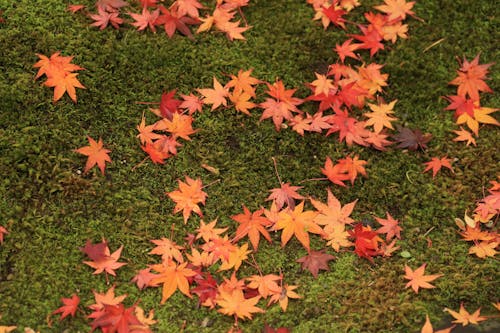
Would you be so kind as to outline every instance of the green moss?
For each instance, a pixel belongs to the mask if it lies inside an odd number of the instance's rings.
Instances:
[[[417,332],[428,312],[434,322],[451,319],[441,312],[445,306],[456,310],[463,301],[469,310],[482,306],[484,313],[495,313],[489,303],[498,301],[498,260],[483,260],[467,255],[468,245],[457,235],[454,220],[481,198],[488,183],[499,175],[498,129],[489,126],[481,129],[476,148],[452,142],[454,125],[450,112],[441,111],[447,103],[440,97],[455,92],[448,84],[458,66],[454,55],[470,59],[480,52],[482,64],[499,58],[496,8],[491,1],[418,1],[414,10],[425,21],[409,20],[410,38],[390,46],[372,61],[385,65],[383,71],[390,75],[384,97],[387,101],[398,99],[395,110],[402,123],[434,135],[427,152],[378,151],[338,143],[336,137],[309,133],[303,138],[289,130],[275,131],[271,121],[260,122],[257,110],[250,118],[231,109],[202,113],[193,124],[200,131],[179,149],[179,154],[164,165],[140,164],[144,157],[137,141],[135,127],[148,107],[134,102],[158,102],[162,92],[175,89],[184,94],[211,85],[213,75],[222,81],[240,69],[254,68],[254,76],[270,81],[281,78],[288,89],[301,87],[297,94],[307,93],[302,83],[314,80],[314,72],[324,73],[328,65],[337,60],[331,48],[346,39],[346,33],[335,28],[324,31],[318,22],[312,22],[313,10],[303,0],[252,1],[244,14],[253,27],[245,34],[247,41],[229,42],[221,33],[196,34],[194,42],[177,34],[169,40],[164,33],[136,32],[130,26],[117,29],[93,29],[85,15],[66,12],[66,2],[51,0],[0,1],[6,22],[0,26],[0,167],[0,224],[10,231],[0,249],[0,324],[27,325],[43,332],[88,331],[88,322],[82,313],[48,327],[45,317],[60,305],[60,298],[79,293],[84,307],[92,303],[92,290],[103,292],[114,283],[117,294],[129,294],[125,302],[128,307],[140,299],[140,305],[147,310],[154,308],[159,321],[154,330],[161,332],[220,332],[230,328],[233,319],[197,306],[197,301],[176,293],[165,305],[159,305],[161,294],[158,288],[140,291],[129,281],[138,270],[153,262],[150,240],[172,235],[181,244],[186,233],[198,228],[199,218],[193,216],[185,226],[181,216],[172,214],[174,205],[166,196],[185,175],[202,178],[209,196],[203,209],[206,222],[218,218],[220,225],[236,230],[230,216],[240,212],[243,203],[253,211],[264,205],[270,189],[279,185],[272,162],[274,156],[282,181],[304,186],[300,193],[324,200],[329,186],[343,204],[359,199],[353,215],[358,220],[369,221],[388,212],[400,221],[404,231],[399,246],[411,254],[411,258],[376,259],[374,265],[349,253],[339,253],[327,272],[315,279],[294,261],[306,253],[294,238],[281,250],[279,232],[272,235],[273,243],[262,242],[255,258],[263,273],[285,274],[285,282],[296,286],[303,299],[290,301],[287,313],[274,304],[264,313],[240,325],[246,332],[259,332],[266,321],[274,327],[287,326],[298,332]],[[78,104],[73,104],[67,96],[52,104],[52,90],[34,82],[36,53],[49,55],[56,51],[75,56],[74,63],[86,68],[78,76],[87,89],[78,89]],[[320,170],[326,157],[341,158],[353,151],[367,161],[368,178],[357,180],[352,187],[338,188],[324,181],[301,181],[322,176]],[[95,242],[105,236],[112,251],[123,245],[122,261],[128,262],[114,277],[94,276],[79,249],[89,239]],[[102,177],[97,169],[81,176],[85,158],[72,150],[87,144],[86,135],[103,138],[113,160]],[[435,282],[436,290],[423,290],[417,295],[404,287],[404,264],[416,267],[427,261],[429,272],[445,274]],[[434,180],[421,164],[436,155],[454,158],[454,174],[445,169]],[[363,12],[379,1],[366,1],[348,19],[361,22]],[[491,68],[489,85],[498,92],[500,74],[496,65]],[[499,106],[498,94],[484,94],[483,106]],[[240,278],[257,272],[247,265],[237,274]],[[210,174],[200,166],[204,163],[219,169],[219,175]],[[311,235],[311,248],[320,249],[325,243]],[[430,45],[443,38],[442,42],[427,50]],[[348,33],[358,33],[353,26]]]

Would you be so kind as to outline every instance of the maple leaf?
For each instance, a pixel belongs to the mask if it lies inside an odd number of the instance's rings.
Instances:
[[[129,15],[136,21],[131,23],[133,26],[137,27],[137,30],[140,31],[144,30],[148,27],[152,30],[150,31],[156,32],[156,26],[155,28],[156,21],[159,15],[159,9],[157,9],[151,12],[145,7],[144,6],[141,14],[133,13],[129,13]]]
[[[426,166],[425,170],[422,172],[424,172],[428,171],[432,169],[433,175],[433,179],[442,167],[445,167],[449,169],[453,172],[454,172],[450,162],[452,160],[445,157],[439,158],[435,157],[431,157],[431,161],[424,163]]]
[[[297,89],[286,89],[282,81],[278,80],[272,84],[266,83],[268,90],[266,93],[273,98],[268,98],[259,106],[264,109],[264,111],[259,121],[272,117],[273,122],[277,131],[279,131],[282,123],[284,119],[289,120],[292,118],[291,112],[302,113],[296,106],[301,104],[303,100],[293,96],[293,95]]]
[[[164,118],[158,121],[155,125],[155,130],[170,132],[174,139],[179,137],[188,141],[192,139],[188,136],[197,132],[192,127],[192,123],[193,119],[192,116],[188,115],[181,114],[176,112],[177,113],[173,113],[172,119]]]
[[[159,25],[164,25],[165,33],[171,38],[177,30],[181,33],[192,39],[192,33],[188,26],[189,25],[197,24],[200,21],[197,19],[182,15],[179,14],[176,8],[171,8],[171,11],[163,6],[158,6],[162,14],[158,17],[155,23]]]
[[[5,227],[1,226],[0,227],[0,244],[2,244],[4,240],[4,235],[9,233],[7,229]]]
[[[227,106],[227,101],[226,99],[229,95],[228,90],[222,86],[214,75],[213,80],[214,89],[204,88],[206,89],[197,89],[198,92],[204,96],[203,103],[212,105],[212,111],[219,107],[220,105]]]
[[[216,299],[216,304],[220,307],[217,311],[223,314],[243,319],[247,318],[252,320],[252,313],[262,313],[265,311],[255,306],[259,300],[261,296],[257,296],[252,298],[246,299],[242,291],[240,290],[236,290],[229,292],[221,291]]]
[[[169,153],[162,150],[154,143],[146,143],[145,145],[141,146],[141,149],[148,154],[153,163],[157,164],[157,163],[161,164],[165,164],[165,159],[170,157]]]
[[[354,51],[358,49],[360,45],[356,44],[351,44],[353,39],[351,38],[347,40],[342,44],[341,45],[337,44],[334,50],[338,55],[342,63],[344,62],[346,57],[348,57],[359,60],[359,56],[354,53]]]
[[[242,90],[237,90],[235,89],[233,93],[229,94],[229,98],[234,105],[236,110],[241,112],[247,115],[250,115],[250,112],[247,110],[257,106],[258,105],[248,100],[251,98],[251,95],[247,93]]]
[[[464,307],[462,302],[460,306],[459,312],[456,312],[450,309],[446,308],[443,310],[448,312],[451,316],[453,316],[456,320],[452,321],[453,323],[462,324],[463,326],[467,326],[469,324],[477,324],[481,321],[487,320],[487,318],[482,316],[480,316],[480,308],[479,308],[472,314],[470,314]]]
[[[425,150],[427,147],[427,143],[432,139],[432,135],[428,133],[424,134],[418,129],[412,130],[408,128],[396,125],[398,131],[399,132],[392,137],[398,142],[397,148],[405,149],[406,148],[413,151],[419,149]]]
[[[352,158],[349,156],[343,159],[339,159],[337,164],[333,166],[333,163],[328,156],[325,162],[325,168],[321,169],[322,173],[326,175],[329,180],[338,185],[345,186],[343,181],[350,180],[352,185],[354,184],[354,181],[357,177],[358,173],[366,177],[366,171],[364,167],[367,163],[367,161],[359,160],[359,155]]]
[[[496,242],[491,242],[483,241],[475,245],[470,248],[468,253],[470,254],[474,254],[478,257],[480,258],[491,257],[495,256],[496,253],[498,253],[495,249],[500,243]]]
[[[386,235],[386,241],[388,242],[394,237],[401,239],[400,233],[402,229],[399,225],[399,221],[394,219],[387,211],[386,213],[387,217],[388,218],[384,219],[377,217],[375,217],[376,221],[383,226],[376,230],[376,232],[380,234],[385,233]]]
[[[103,310],[105,305],[120,305],[127,296],[126,294],[115,297],[114,289],[115,291],[115,286],[110,287],[105,293],[100,293],[93,291],[95,303],[87,307],[94,311],[87,317],[92,318],[96,318],[101,316]]]
[[[344,182],[345,181],[349,179],[349,176],[343,172],[338,164],[334,165],[332,160],[328,157],[327,156],[325,163],[324,168],[321,168],[322,173],[332,182],[335,184],[345,187],[346,186]]]
[[[223,22],[221,22],[217,24],[217,28],[226,33],[227,38],[231,41],[235,39],[241,40],[245,40],[245,37],[241,34],[251,28],[251,26],[247,26],[243,27],[240,26],[240,21],[233,22],[227,21]]]
[[[327,205],[321,202],[312,198],[310,200],[313,206],[318,210],[319,214],[315,218],[315,222],[320,225],[325,225],[327,230],[329,225],[334,225],[339,224],[343,225],[352,223],[355,221],[349,217],[353,210],[358,200],[356,200],[343,206],[337,198],[333,194],[329,188],[327,190]]]
[[[362,33],[362,35],[349,35],[357,40],[361,42],[361,44],[356,44],[358,47],[358,49],[370,49],[370,57],[371,57],[380,50],[384,50],[384,44],[381,43],[382,39],[383,39],[379,32],[374,29],[369,28],[361,25],[358,26]]]
[[[85,5],[69,4],[68,3],[67,10],[74,14],[75,13],[84,8],[85,8]]]
[[[455,325],[445,329],[434,331],[433,327],[427,314],[426,315],[426,321],[423,327],[422,328],[420,333],[450,333],[451,331],[455,326]]]
[[[333,83],[333,80],[327,78],[327,76],[321,74],[315,73],[316,77],[316,80],[311,83],[311,86],[314,87],[314,95],[318,95],[322,93],[326,95],[329,95],[332,90],[334,94],[335,93],[337,89]]]
[[[264,328],[262,332],[263,333],[291,333],[291,331],[287,328],[285,327],[273,328],[270,326],[266,324],[265,324]]]
[[[431,288],[436,288],[428,282],[430,282],[444,275],[443,274],[425,275],[426,262],[420,266],[420,267],[413,271],[409,266],[405,265],[405,274],[404,278],[410,280],[406,285],[405,288],[411,287],[418,295],[419,288],[425,288],[429,289]]]
[[[473,109],[473,116],[471,116],[467,113],[464,113],[457,117],[456,122],[458,125],[466,123],[468,127],[472,130],[475,135],[478,136],[479,126],[480,123],[490,124],[500,126],[500,123],[494,118],[489,115],[489,114],[497,111],[499,109],[484,107],[478,107]]]
[[[196,239],[202,238],[205,242],[209,242],[212,239],[217,238],[229,228],[215,228],[217,222],[217,218],[215,220],[207,224],[202,220],[200,220],[200,227],[195,231],[197,232]]]
[[[141,290],[150,285],[151,280],[155,277],[156,277],[156,274],[151,273],[151,268],[144,268],[146,269],[139,270],[139,272],[132,278],[131,282],[135,282],[138,288]]]
[[[183,247],[178,245],[174,242],[164,237],[160,239],[150,241],[157,246],[148,253],[162,256],[162,262],[170,259],[175,259],[179,263],[185,262],[180,251],[184,249]]]
[[[123,0],[97,0],[96,3],[96,7],[105,9],[109,11],[115,11],[123,7],[128,6],[127,2]]]
[[[251,250],[248,250],[248,244],[246,243],[239,247],[235,246],[229,253],[228,259],[226,260],[223,259],[222,262],[221,266],[219,267],[219,271],[227,270],[233,268],[234,268],[234,271],[237,271],[241,265],[243,261],[244,260],[248,258],[248,254],[252,252]]]
[[[296,260],[297,262],[301,263],[302,270],[306,270],[310,271],[315,278],[317,278],[319,270],[324,270],[329,271],[328,262],[336,258],[332,255],[325,253],[325,249],[317,251],[311,251],[307,255]]]
[[[102,30],[107,27],[110,22],[115,29],[119,29],[119,25],[123,23],[123,19],[119,17],[119,11],[107,11],[103,6],[98,6],[98,14],[91,14],[90,16],[95,22],[90,25],[95,26]]]
[[[382,28],[382,33],[383,39],[387,41],[390,40],[394,44],[397,40],[398,37],[403,39],[407,39],[408,37],[407,33],[408,31],[408,26],[407,24],[403,24],[400,22],[396,22],[396,23],[388,25],[384,25]]]
[[[83,252],[93,261],[85,261],[83,262],[96,270],[92,274],[98,274],[103,272],[108,273],[114,276],[116,275],[115,270],[121,267],[127,263],[119,263],[118,261],[122,251],[123,245],[117,250],[111,254],[106,241],[104,240],[100,243],[92,244],[88,239],[84,247],[79,250]]]
[[[204,8],[202,4],[197,1],[199,0],[177,0],[172,4],[171,8],[174,7],[177,11],[179,15],[179,16],[183,16],[187,15],[193,18],[199,18],[199,11],[197,10]]]
[[[227,88],[234,88],[235,91],[240,90],[244,91],[252,97],[256,97],[255,93],[255,89],[253,86],[263,82],[251,76],[253,69],[248,70],[244,71],[240,69],[238,72],[237,76],[230,74],[231,79],[226,85]]]
[[[141,120],[141,122],[137,127],[138,132],[139,130],[139,134],[135,137],[138,137],[143,145],[148,144],[152,144],[154,139],[155,140],[159,139],[163,136],[152,131],[155,129],[155,124],[146,126],[144,115]]]
[[[192,293],[197,295],[199,299],[199,304],[206,306],[212,309],[216,306],[216,298],[218,294],[218,285],[216,280],[212,276],[209,272],[204,272],[200,275],[195,276],[194,281],[196,282],[197,286],[191,289]]]
[[[391,129],[393,129],[391,122],[398,119],[389,115],[393,113],[394,104],[398,101],[396,99],[388,104],[382,103],[378,105],[368,103],[368,105],[373,112],[368,113],[364,113],[364,117],[365,116],[369,118],[366,122],[366,126],[373,126],[375,132],[380,133],[384,127]]]
[[[299,114],[300,115],[295,115],[289,122],[288,124],[293,127],[291,128],[302,136],[304,135],[304,131],[311,131],[310,124],[312,120],[311,116],[308,114],[306,114],[306,118],[303,118],[303,116]]]
[[[54,92],[53,101],[55,102],[58,100],[67,92],[71,99],[76,103],[77,99],[76,94],[76,88],[80,88],[85,89],[85,87],[80,83],[76,77],[79,73],[71,73],[63,72],[56,75],[51,75],[43,85],[50,87],[54,87]]]
[[[278,302],[280,306],[283,311],[286,311],[288,304],[289,298],[297,299],[302,297],[299,295],[294,291],[297,287],[298,286],[285,284],[281,288],[280,292],[272,295],[269,300],[268,305],[272,303]]]
[[[145,333],[149,332],[149,326],[157,323],[157,320],[154,320],[154,310],[150,310],[147,317],[146,318],[144,310],[141,307],[137,306],[135,308],[134,314],[141,324],[136,326],[134,325],[131,326],[132,332],[136,332],[137,329],[138,333]]]
[[[111,162],[111,159],[108,154],[110,150],[103,148],[103,142],[100,137],[98,142],[97,142],[89,136],[86,136],[89,142],[89,146],[84,146],[73,151],[84,155],[89,157],[88,158],[84,169],[84,173],[88,172],[96,164],[104,176],[105,162]]]
[[[416,2],[414,1],[407,2],[404,0],[384,0],[384,5],[375,6],[375,8],[389,15],[388,19],[389,21],[396,20],[404,20],[407,15],[413,16],[415,13],[411,10]]]
[[[202,191],[202,183],[201,179],[194,180],[188,176],[185,176],[186,182],[185,183],[178,179],[179,189],[171,192],[165,192],[176,204],[174,208],[174,214],[182,210],[183,212],[184,223],[186,224],[189,217],[193,211],[203,218],[203,214],[198,204],[200,203],[204,205],[207,195],[206,193]]]
[[[281,292],[281,288],[278,284],[282,279],[281,277],[273,274],[267,274],[265,275],[253,275],[247,278],[248,282],[248,287],[252,289],[257,289],[260,296],[266,298],[271,295],[276,294]]]
[[[476,146],[476,142],[474,137],[473,137],[471,133],[461,127],[460,126],[460,130],[456,130],[452,131],[458,136],[453,139],[453,141],[459,142],[462,141],[466,141],[466,146],[468,146],[472,143],[475,147]]]
[[[61,320],[70,315],[73,317],[75,316],[78,306],[80,302],[80,298],[75,294],[73,294],[71,298],[61,298],[61,300],[64,305],[52,312],[51,315],[57,314],[60,313],[61,315],[60,320]]]
[[[315,223],[314,219],[318,213],[313,211],[304,211],[304,200],[298,205],[296,206],[294,210],[288,208],[282,211],[278,214],[279,218],[277,222],[273,227],[273,230],[282,230],[281,239],[282,247],[284,247],[293,235],[299,240],[302,245],[306,248],[308,252],[310,251],[309,242],[309,237],[308,233],[313,233],[323,235],[324,233],[320,226]]]
[[[359,121],[355,118],[349,116],[347,110],[336,110],[334,115],[329,116],[328,120],[331,126],[326,135],[328,136],[332,133],[339,132],[339,140],[341,143],[344,139],[348,146],[350,146],[354,143],[364,146],[367,145],[364,139],[368,130],[365,129],[364,123]]]
[[[276,203],[276,209],[280,210],[284,207],[285,203],[289,208],[294,209],[295,205],[294,199],[305,199],[302,195],[298,194],[296,191],[304,187],[298,186],[292,186],[288,183],[281,183],[280,188],[275,188],[270,190],[271,193],[265,201],[274,200]]]
[[[244,213],[235,215],[231,217],[234,220],[240,224],[236,230],[236,234],[233,240],[235,242],[239,240],[248,235],[251,243],[255,251],[259,250],[258,249],[260,234],[271,243],[271,238],[266,228],[274,224],[261,214],[263,214],[265,209],[260,209],[252,213],[247,207],[243,205]]]
[[[475,101],[479,100],[479,91],[492,93],[491,89],[484,81],[488,72],[488,69],[493,63],[479,65],[479,54],[469,63],[465,57],[461,68],[457,72],[458,76],[456,78],[449,82],[449,84],[458,86],[458,95],[464,97],[468,95]]]
[[[160,264],[151,265],[152,269],[159,273],[156,277],[151,280],[151,286],[157,286],[163,283],[161,304],[165,303],[167,299],[171,297],[174,292],[178,289],[185,295],[191,298],[192,297],[189,291],[189,283],[187,278],[190,277],[195,276],[197,273],[191,269],[186,267],[188,263],[186,262],[178,265],[172,261],[171,261]]]
[[[345,29],[345,24],[344,24],[346,21],[342,16],[346,14],[348,12],[336,6],[335,1],[334,4],[333,4],[328,7],[323,7],[322,10],[323,14],[328,18],[328,20],[336,26],[340,27],[344,29]]]
[[[184,95],[182,94],[180,95],[183,100],[179,106],[179,107],[188,111],[189,115],[191,115],[196,112],[202,112],[203,101],[197,96],[193,95],[195,94],[190,93],[189,95]]]
[[[377,236],[379,235],[368,226],[366,227],[359,223],[355,225],[354,230],[348,230],[349,234],[354,240],[355,252],[359,257],[363,257],[368,259],[369,261],[373,262],[373,256],[381,254],[381,250],[378,244],[384,242]]]
[[[127,308],[121,303],[117,305],[112,305],[104,304],[104,309],[100,312],[100,316],[95,318],[92,323],[90,323],[93,332],[96,328],[100,328],[104,332],[112,332],[125,333],[132,332],[130,329],[131,326],[139,325],[142,326],[142,324],[137,318],[134,313],[135,311],[135,306]]]
[[[213,252],[209,252],[203,251],[200,253],[196,248],[192,248],[192,254],[186,253],[186,256],[193,266],[202,267],[209,267],[213,265],[218,259],[217,257],[216,259]]]
[[[0,333],[9,333],[13,331],[18,327],[16,326],[2,326],[4,325],[0,326]],[[1,23],[1,19],[0,21]]]

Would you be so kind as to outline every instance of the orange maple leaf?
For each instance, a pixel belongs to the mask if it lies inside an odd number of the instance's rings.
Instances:
[[[347,224],[351,224],[355,221],[348,216],[350,216],[358,200],[356,200],[343,206],[339,200],[334,196],[330,189],[327,189],[327,203],[325,204],[319,201],[312,198],[310,200],[312,205],[318,210],[319,214],[315,218],[315,222],[320,225],[325,225],[325,232],[329,233],[328,232],[329,226],[333,226],[339,224],[343,225]]]
[[[151,254],[162,255],[162,261],[171,259],[175,259],[179,263],[185,262],[180,251],[184,249],[183,247],[178,245],[174,242],[167,238],[163,237],[160,239],[150,241],[157,246],[148,253]]]
[[[136,27],[138,31],[144,30],[148,27],[150,28],[152,32],[156,32],[155,22],[158,19],[160,12],[159,8],[151,12],[145,7],[144,6],[141,14],[133,13],[129,12],[128,14],[136,21],[131,23],[131,24]]]
[[[431,323],[429,318],[427,314],[426,317],[426,321],[424,325],[421,330],[421,333],[450,333],[451,331],[455,326],[455,325],[452,326],[448,328],[436,331],[434,331],[434,330]]]
[[[257,251],[259,243],[260,235],[261,234],[271,243],[271,238],[266,228],[274,224],[261,214],[263,214],[265,209],[260,209],[252,213],[248,208],[243,205],[244,213],[232,216],[231,218],[241,224],[239,226],[237,229],[236,234],[233,240],[235,242],[241,239],[247,235],[248,236],[255,251]]]
[[[479,243],[478,243],[470,248],[468,253],[470,254],[474,254],[478,257],[481,258],[490,257],[494,257],[496,253],[498,253],[495,249],[497,248],[500,243],[496,242],[491,242],[483,241]]]
[[[195,231],[197,232],[196,239],[202,238],[205,242],[209,242],[211,240],[215,238],[217,238],[229,228],[215,228],[217,222],[217,218],[211,222],[207,224],[202,220],[200,220],[200,227]]]
[[[216,304],[221,308],[217,311],[223,314],[243,319],[247,318],[252,320],[252,313],[262,313],[265,311],[255,306],[259,300],[261,296],[256,296],[248,299],[244,297],[243,291],[239,290],[233,290],[232,292],[220,291],[216,300]]]
[[[401,239],[400,233],[402,229],[399,225],[399,221],[394,219],[388,212],[386,212],[387,218],[388,219],[384,219],[377,217],[375,217],[376,221],[382,225],[376,232],[380,234],[382,233],[386,233],[386,241],[388,242],[394,237]]]
[[[98,142],[91,138],[92,137],[86,136],[89,142],[89,146],[84,146],[73,151],[84,155],[89,157],[88,158],[84,169],[84,173],[88,172],[94,165],[98,166],[102,174],[104,175],[105,166],[105,162],[111,162],[111,159],[108,154],[110,150],[103,148],[103,142],[100,137]]]
[[[388,14],[388,21],[397,20],[404,20],[406,17],[406,15],[414,15],[414,11],[411,11],[416,1],[407,2],[404,0],[384,0],[384,5],[375,6],[375,8],[387,14]]]
[[[127,296],[126,294],[115,297],[114,289],[115,291],[115,286],[110,287],[105,293],[99,293],[93,290],[95,302],[94,304],[87,306],[94,312],[89,315],[89,318],[97,318],[100,314],[100,310],[104,309],[104,304],[111,305],[117,305],[123,302],[123,301]]]
[[[76,92],[76,88],[80,88],[85,89],[85,87],[80,83],[76,77],[79,73],[74,73],[62,72],[50,76],[44,84],[46,86],[55,88],[54,91],[53,101],[55,102],[63,96],[66,91],[71,99],[75,102],[77,102]]]
[[[409,266],[405,265],[405,274],[404,278],[410,280],[405,287],[407,288],[411,286],[414,291],[418,294],[419,288],[436,288],[428,282],[430,282],[444,275],[443,274],[425,275],[426,262],[419,267],[414,272]]]
[[[70,315],[74,317],[78,308],[78,306],[80,302],[80,298],[75,294],[73,294],[71,298],[62,298],[61,301],[62,301],[64,305],[60,307],[51,313],[51,315],[57,314],[59,313],[61,314],[60,319],[61,320]]]
[[[237,90],[235,89],[232,94],[229,95],[229,98],[234,105],[236,110],[241,112],[247,115],[251,115],[249,111],[247,110],[254,108],[258,105],[254,103],[249,101],[252,96],[248,93],[242,90]]]
[[[174,138],[180,137],[188,141],[192,139],[188,136],[197,132],[192,128],[192,124],[193,118],[189,115],[185,115],[175,112],[173,115],[171,120],[164,118],[155,123],[154,129],[156,130],[170,132]]]
[[[493,63],[479,65],[479,54],[469,63],[465,57],[461,68],[457,72],[458,76],[456,78],[449,82],[449,84],[458,86],[458,95],[464,97],[468,95],[475,101],[479,100],[479,92],[492,92],[491,88],[484,82],[488,73],[488,69]]]
[[[282,279],[281,277],[273,274],[268,274],[266,275],[253,275],[247,278],[248,282],[248,287],[252,289],[257,289],[259,293],[262,297],[266,298],[271,295],[275,294],[279,294],[282,288],[278,284]]]
[[[366,177],[366,171],[364,167],[368,162],[364,160],[359,160],[358,155],[353,158],[347,157],[343,159],[339,159],[337,164],[334,165],[331,159],[328,156],[325,162],[325,168],[321,168],[322,173],[326,175],[328,179],[334,183],[346,187],[345,183],[342,181],[350,180],[352,185],[354,182],[358,174],[358,173]]]
[[[157,286],[163,283],[161,304],[164,304],[168,298],[170,298],[177,289],[190,298],[192,297],[189,291],[189,283],[187,278],[190,277],[195,276],[197,273],[191,269],[186,267],[188,263],[186,262],[178,265],[172,261],[168,261],[161,264],[152,265],[151,268],[160,274],[151,280],[151,286]]]
[[[155,141],[163,136],[160,134],[154,133],[153,130],[155,130],[155,124],[146,126],[144,115],[141,120],[141,122],[137,127],[138,132],[139,130],[139,134],[135,137],[138,137],[143,145],[150,144],[152,144],[154,139]]]
[[[476,146],[476,142],[474,137],[473,137],[471,133],[461,127],[460,126],[460,130],[456,130],[452,131],[458,136],[456,137],[452,140],[457,142],[462,141],[466,141],[466,146],[468,146],[472,143],[475,147]]]
[[[198,204],[200,203],[204,205],[207,195],[206,193],[202,191],[202,183],[201,179],[194,180],[188,176],[185,176],[186,182],[185,183],[178,179],[179,190],[171,191],[166,193],[172,200],[176,202],[176,206],[174,208],[174,214],[182,210],[183,212],[184,223],[186,223],[189,217],[193,211],[203,218],[203,214]]]
[[[308,233],[313,233],[321,235],[325,235],[321,227],[314,222],[314,219],[318,213],[313,211],[304,211],[304,200],[298,205],[296,206],[294,210],[287,208],[282,211],[278,214],[279,218],[277,222],[272,229],[275,230],[279,230],[283,229],[281,236],[282,247],[284,247],[291,238],[294,235],[307,250],[309,253],[310,249],[309,242],[310,242]]]
[[[241,265],[243,261],[244,260],[248,258],[248,254],[252,252],[251,250],[248,250],[248,243],[244,243],[241,247],[234,246],[234,248],[229,252],[229,256],[227,260],[222,259],[222,263],[220,267],[219,266],[219,271],[226,270],[233,268],[234,268],[234,271],[237,271]]]
[[[432,156],[431,161],[424,163],[426,166],[425,170],[422,172],[426,172],[432,169],[433,173],[433,179],[443,166],[449,169],[453,172],[454,172],[452,167],[451,164],[451,159],[444,157],[441,158],[433,157]]]
[[[373,126],[375,132],[380,133],[384,127],[391,129],[394,129],[391,122],[398,119],[389,115],[394,113],[393,109],[395,104],[397,101],[396,99],[388,104],[382,103],[377,104],[379,105],[367,103],[368,105],[373,112],[364,113],[364,117],[365,116],[369,118],[366,122],[366,126]]]
[[[331,91],[334,95],[337,89],[334,84],[332,79],[328,79],[326,75],[315,73],[316,77],[316,80],[311,83],[311,86],[314,87],[314,95],[318,95],[323,93],[327,97]]]
[[[469,324],[477,324],[481,321],[487,320],[487,318],[482,316],[480,316],[480,308],[479,308],[472,314],[470,314],[464,307],[462,302],[460,306],[459,312],[456,312],[447,308],[443,310],[446,311],[457,320],[451,321],[454,323],[461,324],[465,326]]]
[[[256,78],[251,76],[253,69],[245,71],[239,69],[237,76],[230,74],[231,79],[226,85],[227,88],[234,88],[235,91],[240,90],[244,91],[252,97],[256,97],[255,93],[255,89],[253,86],[263,82]]]
[[[212,105],[211,109],[212,111],[219,107],[220,105],[227,106],[227,101],[226,99],[229,95],[228,90],[220,84],[220,82],[215,78],[217,77],[213,77],[213,81],[214,89],[205,88],[203,89],[197,89],[198,92],[204,96],[203,103],[206,104],[210,104]]]
[[[285,284],[280,289],[279,293],[275,293],[271,296],[269,300],[268,305],[273,303],[278,302],[283,311],[286,311],[288,304],[289,298],[298,299],[302,297],[294,291],[298,286]]]

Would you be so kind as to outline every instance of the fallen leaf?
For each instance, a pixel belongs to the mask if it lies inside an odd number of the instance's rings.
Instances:
[[[477,324],[481,321],[487,320],[487,318],[482,316],[480,316],[480,308],[479,308],[472,314],[470,314],[464,307],[462,302],[460,306],[459,312],[456,312],[447,308],[443,310],[446,311],[457,320],[452,321],[453,323],[462,324],[463,326],[467,326],[469,324]]]
[[[419,288],[436,288],[428,282],[430,282],[444,275],[443,274],[425,275],[426,262],[418,268],[414,271],[409,267],[405,264],[405,274],[404,278],[410,280],[405,287],[407,288],[411,286],[414,291],[418,294]]]
[[[424,171],[422,172],[426,172],[432,169],[433,175],[433,179],[443,166],[449,169],[453,172],[454,172],[452,167],[451,164],[451,159],[449,159],[445,157],[440,158],[434,157],[432,157],[430,162],[428,162],[424,163],[426,167]]]
[[[330,269],[328,265],[328,262],[336,258],[332,255],[325,253],[325,249],[317,251],[312,251],[307,255],[296,260],[297,262],[301,263],[302,270],[306,270],[310,271],[315,278],[317,278],[319,270],[324,270],[329,271]]]
[[[74,317],[78,308],[78,306],[80,302],[80,298],[75,294],[73,294],[71,298],[61,298],[61,300],[64,305],[52,312],[51,315],[57,314],[60,313],[61,315],[60,319],[58,320],[62,320],[66,317],[70,315]]]
[[[111,162],[111,159],[108,154],[110,150],[103,148],[103,142],[100,137],[98,142],[91,138],[92,137],[86,136],[89,142],[89,146],[85,146],[77,149],[74,151],[89,157],[88,158],[84,169],[84,173],[88,172],[94,165],[98,166],[102,174],[104,175],[105,165],[106,162]]]
[[[203,214],[198,204],[205,204],[205,202],[207,195],[202,189],[202,183],[201,179],[194,180],[188,176],[185,176],[186,183],[178,179],[179,189],[171,192],[167,192],[168,197],[172,199],[176,204],[174,208],[174,214],[180,211],[184,211],[183,212],[184,223],[186,223],[192,212],[196,213],[201,217],[203,217]]]

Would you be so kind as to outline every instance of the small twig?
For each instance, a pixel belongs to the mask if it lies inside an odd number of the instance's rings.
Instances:
[[[428,46],[423,50],[424,53],[428,51],[428,50],[444,41],[447,38],[442,38],[440,39]]]
[[[426,233],[424,233],[423,237],[427,236],[431,231],[435,229],[434,225],[433,228],[432,226],[429,230],[428,229]]]
[[[140,162],[133,167],[132,167],[131,171],[136,171],[134,170],[140,166],[145,163],[145,161],[150,157],[148,156],[146,157]]]
[[[305,182],[314,181],[328,180],[328,178],[324,177],[320,177],[322,178],[315,178],[305,179],[301,181],[297,182],[300,184]]]
[[[147,102],[138,101],[134,102],[134,104],[147,105],[157,105],[161,103],[159,102]]]
[[[249,26],[245,16],[242,11],[240,6],[239,8],[238,6],[238,11],[244,22],[246,27],[248,27]]]
[[[280,186],[283,184],[277,169],[277,163],[275,157],[272,157],[273,162],[276,176],[277,176]]]
[[[202,185],[202,189],[203,189],[210,186],[215,184],[221,181],[221,179],[218,179],[214,181],[203,186]]]

